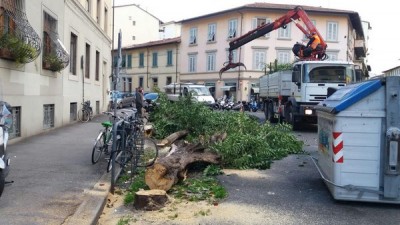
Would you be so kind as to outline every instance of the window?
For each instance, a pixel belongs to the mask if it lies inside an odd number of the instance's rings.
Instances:
[[[104,8],[104,29],[105,33],[108,33],[108,9],[106,8]]]
[[[152,55],[152,67],[158,67],[158,53],[157,52],[153,52]]]
[[[86,0],[85,4],[85,8],[87,12],[90,12],[90,0]]]
[[[127,55],[127,66],[128,68],[132,68],[132,55],[130,54],[131,55]]]
[[[100,65],[100,52],[96,51],[96,61],[95,76],[95,80],[98,81],[99,81],[100,73],[99,69]]]
[[[278,64],[286,64],[290,63],[290,58],[291,52],[288,50],[280,50],[278,51],[277,52],[277,56]]]
[[[215,38],[216,32],[216,25],[214,22],[213,24],[209,24],[208,27],[208,34],[207,41],[210,42],[214,42],[216,39],[215,40],[216,36]]]
[[[11,127],[9,130],[9,139],[14,139],[12,138],[20,137],[21,135],[21,107],[13,107],[11,108],[12,118],[13,122]]]
[[[74,75],[78,74],[77,73],[77,36],[73,33],[71,33],[70,46],[70,73]]]
[[[252,29],[254,29],[261,26],[265,24],[271,23],[271,19],[267,18],[253,18],[252,23]],[[270,33],[268,33],[263,36],[265,37],[270,37]]]
[[[135,40],[135,36],[132,36],[132,40]]]
[[[196,72],[197,56],[196,54],[190,54],[189,57],[189,65],[188,72]]]
[[[172,77],[168,76],[166,79],[166,85],[173,83],[172,82]]]
[[[97,10],[96,11],[97,15],[96,16],[97,22],[100,26],[100,22],[101,10],[101,4],[100,0],[97,0]]]
[[[278,33],[278,38],[283,39],[289,39],[290,37],[291,26],[292,25],[288,24],[286,25],[286,29],[282,28],[283,27],[279,28]]]
[[[153,87],[158,87],[158,78],[152,78],[153,83]]]
[[[172,50],[168,50],[167,53],[167,66],[172,66],[173,62],[173,51]]]
[[[237,35],[237,30],[238,20],[236,19],[231,19],[230,21],[229,19],[228,26],[228,38],[235,38]]]
[[[145,78],[141,77],[139,79],[139,87],[144,87],[144,79]]]
[[[326,52],[327,58],[328,56],[327,60],[331,61],[338,60],[338,52]]]
[[[10,4],[4,5],[4,9],[3,6],[3,4],[0,8],[0,34],[4,34],[12,32],[16,30],[15,27],[16,24],[15,23],[14,19],[11,18],[7,12],[19,10],[18,7],[21,3],[20,1],[15,1],[18,3],[14,3],[15,5]],[[10,12],[11,15],[12,12]],[[0,2],[1,4],[1,0]]]
[[[139,53],[139,67],[144,67],[144,53]]]
[[[132,25],[135,26],[136,25],[136,21],[132,21]]]
[[[265,68],[266,60],[266,50],[260,49],[258,49],[253,51],[253,69],[256,70],[263,70]]]
[[[207,53],[207,65],[206,67],[208,72],[215,71],[216,55],[216,53],[214,52],[210,53]]]
[[[45,104],[43,107],[43,127],[44,129],[48,129],[54,127],[54,104]]]
[[[125,68],[126,66],[126,55],[122,55],[121,64],[121,68]]]
[[[190,28],[190,37],[189,44],[196,44],[197,42],[197,28]]]
[[[75,102],[71,102],[70,105],[70,122],[76,121],[77,119],[77,103]]]
[[[90,78],[90,46],[87,42],[86,44],[85,51],[85,78]]]
[[[43,56],[42,54],[43,60],[43,64],[45,64],[45,57],[49,56],[56,51],[55,46],[51,37],[51,35],[57,34],[57,20],[52,17],[48,13],[44,12],[43,37]]]
[[[328,22],[327,25],[327,41],[338,41],[338,23],[336,22]]]
[[[127,78],[128,89],[128,93],[129,91],[131,94],[132,90],[132,78],[128,77],[130,78]]]

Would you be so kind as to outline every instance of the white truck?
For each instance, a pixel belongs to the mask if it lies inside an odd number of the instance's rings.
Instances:
[[[188,96],[190,93],[193,101],[204,103],[209,106],[213,107],[215,103],[215,99],[214,98],[207,87],[203,85],[190,83],[172,83],[164,87],[165,92],[167,96],[170,101],[178,101],[180,97],[184,96]]]
[[[314,106],[325,99],[337,89],[351,83],[361,80],[361,70],[355,69],[353,62],[335,61],[300,61],[293,64],[292,70],[275,72],[275,73],[263,75],[259,80],[260,84],[259,95],[261,103],[262,102],[265,118],[271,122],[284,121],[291,124],[294,130],[298,129],[300,124],[304,122],[317,124],[317,117]]]

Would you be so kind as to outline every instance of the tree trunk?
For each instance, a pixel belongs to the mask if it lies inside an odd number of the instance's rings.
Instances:
[[[165,204],[168,200],[168,198],[165,191],[161,190],[141,190],[135,193],[134,207],[139,210],[144,210],[151,211],[158,210],[164,207]]]
[[[212,152],[206,151],[203,145],[199,144],[187,144],[183,143],[173,148],[176,150],[171,151],[167,156],[160,158],[150,167],[146,169],[145,177],[145,181],[148,186],[152,189],[159,189],[167,191],[183,177],[186,170],[186,167],[192,163],[199,162],[203,162],[213,164],[219,164],[221,157],[217,154]]]

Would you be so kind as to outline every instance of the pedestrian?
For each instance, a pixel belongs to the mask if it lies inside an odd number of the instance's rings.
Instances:
[[[143,117],[143,110],[144,100],[143,93],[143,89],[142,87],[138,87],[136,92],[135,99],[135,103],[137,111],[138,117],[141,118]]]

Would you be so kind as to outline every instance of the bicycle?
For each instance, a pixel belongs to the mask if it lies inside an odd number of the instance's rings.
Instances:
[[[93,111],[91,106],[90,105],[90,100],[88,100],[82,103],[82,108],[79,112],[78,110],[78,117],[79,121],[83,122],[87,122],[93,118]]]
[[[127,116],[119,121],[118,130],[119,136],[121,140],[121,147],[115,150],[111,155],[111,159],[114,153],[115,155],[115,164],[119,165],[122,169],[126,168],[128,163],[131,163],[131,168],[133,172],[137,167],[147,167],[153,165],[158,155],[158,148],[156,142],[152,139],[144,136],[143,128],[144,130],[143,122],[137,117],[136,110],[132,110],[135,116],[128,116],[125,112],[121,112]],[[107,172],[111,171],[112,167],[112,159],[110,160],[107,167]]]
[[[111,143],[112,137],[112,127],[113,125],[111,121],[105,121],[100,124],[105,128],[101,130],[96,139],[93,147],[91,159],[92,160],[92,164],[96,164],[99,160],[102,154],[109,154],[109,147],[112,142]],[[107,115],[114,116],[112,113],[108,112],[102,112]]]

